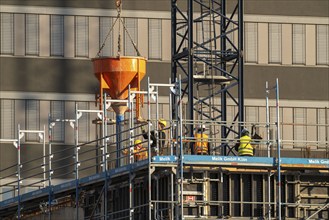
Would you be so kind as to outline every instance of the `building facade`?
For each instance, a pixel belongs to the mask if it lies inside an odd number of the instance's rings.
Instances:
[[[53,1],[49,0],[37,1],[2,0],[0,4],[0,115],[0,139],[17,139],[17,123],[22,129],[33,130],[41,130],[48,127],[48,117],[50,113],[52,118],[71,119],[75,118],[75,105],[82,109],[99,109],[95,104],[95,95],[98,91],[98,82],[93,73],[91,59],[96,56],[105,41],[101,56],[116,56],[118,49],[117,41],[119,30],[117,26],[109,34],[109,30],[115,21],[117,14],[114,3],[102,0],[96,1]],[[265,122],[265,81],[274,84],[276,78],[279,78],[280,90],[281,120],[286,123],[282,130],[283,139],[307,141],[328,141],[329,101],[329,2],[325,0],[303,1],[246,0],[244,21],[245,59],[244,81],[246,122]],[[127,29],[142,55],[148,59],[147,74],[152,82],[168,83],[170,75],[171,49],[171,29],[170,0],[159,0],[155,1],[141,0],[124,0],[122,16]],[[74,144],[73,131],[69,124],[58,123],[54,129],[53,140],[58,149]],[[17,158],[16,151],[11,143],[0,143],[0,169],[10,166]],[[92,116],[85,115],[80,124],[80,142],[86,142],[96,139],[96,130],[92,123]],[[29,134],[23,140],[26,156],[41,153],[38,135]],[[136,53],[129,37],[121,28],[123,54],[135,57]],[[271,94],[271,121],[275,123],[274,94]],[[169,118],[169,112],[163,110],[160,117]],[[197,27],[196,39],[203,33]],[[237,36],[231,35],[231,40],[237,42]],[[328,154],[328,148],[322,148]],[[312,146],[316,151],[319,146]],[[178,1],[180,5],[186,1]],[[146,86],[146,78],[142,83]],[[164,110],[167,104],[163,102]],[[8,195],[3,194],[3,199]],[[233,106],[231,112],[235,111]]]

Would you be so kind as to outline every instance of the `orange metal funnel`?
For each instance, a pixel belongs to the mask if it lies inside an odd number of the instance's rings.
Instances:
[[[142,57],[103,57],[91,59],[93,63],[94,69],[94,73],[100,82],[101,95],[104,89],[108,92],[112,99],[118,99],[123,100],[128,98],[128,87],[130,84],[130,89],[136,91],[140,90],[140,82],[146,74],[146,59]],[[113,109],[118,113],[119,110]],[[122,114],[122,108],[119,113]]]

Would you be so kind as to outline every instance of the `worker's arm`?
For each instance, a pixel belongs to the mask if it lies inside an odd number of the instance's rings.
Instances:
[[[128,149],[124,149],[123,151],[122,149],[122,154],[127,155],[128,153]]]
[[[155,145],[156,141],[156,140],[154,131],[152,130],[150,133],[150,138]],[[142,127],[142,135],[144,139],[149,139],[148,135],[148,131],[147,133]]]

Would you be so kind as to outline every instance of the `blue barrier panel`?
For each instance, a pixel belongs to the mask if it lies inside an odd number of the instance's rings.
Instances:
[[[21,195],[21,202],[27,201],[33,199],[44,196],[49,194],[49,187],[48,187],[41,189],[37,190],[27,193]]]
[[[74,189],[76,186],[76,182],[75,180],[71,180],[71,181],[59,184],[60,185],[54,185],[53,190],[54,193],[62,192],[70,189]]]
[[[175,156],[156,156],[152,157],[152,162],[157,163],[170,163],[177,162],[178,158]]]
[[[85,185],[83,184],[88,184],[101,181],[103,180],[105,176],[105,172],[100,173],[96,174],[86,177],[80,179],[79,184]]]
[[[317,158],[281,158],[281,165],[284,167],[292,167],[298,168],[298,167],[302,168],[304,167],[308,168],[321,169],[329,169],[329,159]]]
[[[3,208],[9,206],[18,202],[18,198],[17,196],[3,201],[1,202],[0,203],[0,207]]]
[[[261,157],[249,157],[227,156],[219,156],[199,155],[184,155],[184,164],[202,164],[229,166],[246,166],[267,167],[273,167],[275,158]]]

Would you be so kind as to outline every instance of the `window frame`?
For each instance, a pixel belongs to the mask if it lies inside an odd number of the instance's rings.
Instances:
[[[113,26],[113,22],[114,22],[112,17],[104,16],[100,16],[99,19],[99,48],[101,48],[103,43],[105,43],[105,45],[100,53],[101,56],[114,56],[114,52],[113,37],[113,29],[110,34],[109,31],[112,26]],[[102,26],[106,24],[106,20],[107,18],[109,22],[108,23],[110,27],[107,28],[110,28],[106,31],[104,30],[106,26]],[[108,37],[105,42],[105,39],[108,34],[110,35]],[[104,34],[103,32],[104,31]]]
[[[245,22],[244,25],[245,25],[244,29],[245,39],[245,62],[248,63],[253,63],[257,64],[258,62],[258,23],[256,22]],[[254,36],[250,40],[254,41],[253,43],[255,44],[254,48],[254,55],[252,56],[253,55],[249,53],[249,48],[252,48],[252,44],[251,46],[249,40],[249,33],[254,33]],[[253,24],[255,29],[254,30],[253,32],[247,30],[252,27],[249,27],[249,25]]]
[[[25,104],[26,112],[25,111],[26,119],[25,117],[26,125],[26,129],[29,130],[40,130],[40,100],[36,100],[28,99],[29,100],[25,100]],[[36,134],[30,133],[32,134],[26,134],[26,139],[24,139],[28,142],[38,142],[40,141],[38,135]],[[35,127],[31,125],[30,120],[32,120],[34,119],[29,117],[33,117],[34,112],[32,111],[35,111]],[[33,104],[34,101],[36,105],[35,108],[35,109],[30,108],[29,104]]]
[[[25,14],[25,55],[28,56],[39,56],[40,52],[40,26],[39,15],[37,14]],[[29,23],[29,18],[32,18],[32,16],[35,16],[36,20],[36,23]],[[37,26],[35,27],[30,30],[29,27],[33,25]],[[33,51],[33,44],[35,44],[35,51]]]
[[[5,99],[0,99],[0,118],[1,128],[0,138],[9,139],[14,139],[16,135],[15,128],[15,100]],[[11,107],[10,109],[4,109],[4,106],[7,105],[6,103],[3,103],[6,101],[10,102],[12,103],[7,103],[12,106]],[[8,135],[5,131],[9,130],[8,129],[8,124],[11,126],[9,134]],[[10,117],[11,122],[9,123],[7,124],[6,121],[9,119],[8,114],[12,115]],[[10,112],[6,114],[6,111],[10,111]],[[4,125],[6,128],[5,130],[3,127]]]
[[[138,18],[125,18],[124,21],[127,31],[125,31],[124,29],[124,55],[127,56],[137,56],[137,53],[129,37],[127,32],[128,31],[132,39],[136,45],[137,49],[138,47]],[[132,36],[132,32],[131,27],[130,28],[128,24],[127,26],[127,21],[134,21],[134,23],[135,27],[132,27],[134,31],[134,36]],[[133,51],[134,52],[130,54],[131,51]],[[126,50],[129,48],[129,51]],[[129,46],[129,47],[126,46],[130,45]]]
[[[268,47],[269,47],[268,52],[269,54],[268,53],[269,61],[268,59],[269,64],[282,64],[282,24],[280,23],[269,23],[268,26]],[[273,43],[272,45],[273,38],[275,38],[276,37],[271,35],[275,34],[279,35],[279,39],[278,46],[279,50],[277,56],[278,54],[278,60],[272,60],[273,57],[272,48],[275,47],[275,46],[272,47]],[[280,30],[276,33],[271,32],[272,29],[271,28],[272,25],[278,25],[278,30]]]
[[[316,25],[316,65],[329,65],[329,42],[328,44],[329,38],[329,25]],[[319,40],[320,42],[319,35],[319,27],[326,27],[326,35],[323,37],[327,38],[322,41],[326,43],[326,45],[319,45]],[[326,53],[326,57],[323,60],[327,62],[322,62],[322,61],[319,57],[319,48],[324,48],[328,49],[323,52]]]
[[[305,65],[306,63],[306,25],[304,24],[292,24],[292,64],[297,65]],[[302,55],[301,61],[298,60],[298,57],[295,57],[299,54],[295,54],[299,51],[294,51],[299,47],[295,44],[297,44],[295,37],[297,38],[299,36],[295,36],[296,27],[302,27],[302,41],[300,47],[301,45],[302,50],[301,53],[302,51],[301,57]]]
[[[52,119],[58,119],[62,120],[65,119],[65,101],[52,100],[54,101],[50,101],[50,115]],[[55,126],[52,127],[52,142],[60,143],[64,143],[65,141],[65,122],[61,121],[57,122],[56,122]],[[59,138],[57,140],[57,136],[59,136]],[[61,109],[56,109],[59,107]],[[57,132],[59,132],[59,135],[58,134]],[[59,104],[60,106],[57,105]]]
[[[148,19],[148,44],[149,42],[148,51],[148,58],[152,60],[162,60],[162,19],[157,19],[151,18],[153,19]],[[158,31],[159,37],[155,43],[158,47],[158,49],[156,52],[158,56],[151,56],[154,54],[150,51],[152,51],[153,45],[152,45],[154,41],[155,37],[153,36],[152,35],[153,31]],[[159,25],[157,28],[152,28],[151,26],[153,21],[157,21]]]
[[[65,36],[64,19],[64,15],[50,15],[50,56],[53,57],[64,57],[64,52]],[[57,35],[61,34],[61,39],[58,40],[60,45],[61,49],[59,53],[58,54],[56,50],[53,49],[54,45],[54,41],[58,38],[54,39],[56,34],[59,34]],[[57,33],[57,30],[58,29],[54,29],[55,24],[53,23],[53,19],[55,19],[56,18],[61,18],[60,24],[56,24],[60,27],[55,27],[61,29],[59,33]],[[55,31],[56,33],[54,33]]]
[[[75,36],[75,57],[82,58],[88,58],[89,56],[89,17],[87,16],[75,16],[75,26],[74,30]],[[79,31],[83,32],[82,31],[79,24],[79,19],[85,18],[85,29],[84,38],[82,35]],[[78,50],[82,47],[80,47],[80,44],[84,44],[85,48],[86,49],[82,51]],[[79,37],[81,34],[81,37],[84,42],[82,43],[79,42]]]
[[[14,13],[0,13],[0,22],[1,20],[0,27],[0,34],[1,32],[0,39],[0,43],[1,41],[0,48],[0,54],[7,55],[14,55],[15,45],[15,33],[14,29],[15,19]],[[6,15],[10,16],[11,21],[11,25],[10,23],[9,26],[10,31],[6,30],[3,30],[3,29],[5,25],[3,25],[3,20],[4,20],[3,16],[4,16]],[[11,36],[8,38],[12,39],[10,41],[10,49],[9,47],[8,51],[3,49],[4,48],[3,44],[8,42],[8,40],[3,40],[6,36],[5,37],[2,35],[6,34],[10,33]]]

